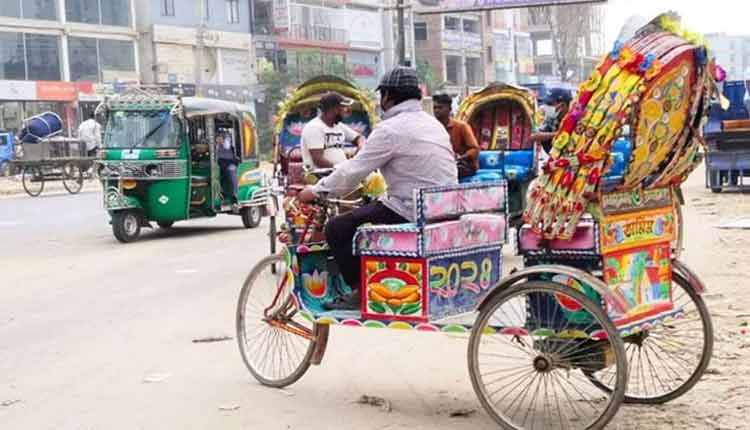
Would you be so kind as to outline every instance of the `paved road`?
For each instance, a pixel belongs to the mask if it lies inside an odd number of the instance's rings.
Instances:
[[[313,368],[300,382],[284,391],[265,389],[254,382],[242,363],[234,340],[220,343],[191,343],[197,337],[234,335],[234,306],[243,280],[252,265],[267,253],[266,224],[255,230],[243,229],[239,218],[228,216],[176,225],[172,232],[146,231],[140,242],[123,246],[114,240],[97,192],[77,195],[0,199],[0,381],[0,402],[21,400],[9,406],[0,406],[0,429],[258,429],[312,428],[358,428],[362,429],[407,426],[411,428],[453,428],[457,423],[446,414],[457,407],[478,407],[466,375],[465,342],[440,336],[344,328],[334,330],[324,366]],[[363,394],[379,395],[393,401],[393,413],[352,403]],[[470,419],[476,428],[494,428],[487,417],[480,413]],[[144,378],[154,375],[167,378],[158,383],[143,383]],[[221,406],[240,405],[236,411],[220,411]]]
[[[367,329],[334,328],[323,365],[311,369],[300,382],[282,391],[264,388],[255,383],[242,363],[235,340],[215,343],[192,343],[193,339],[210,336],[234,336],[234,307],[243,279],[253,264],[267,254],[266,225],[254,230],[243,229],[239,218],[226,216],[215,219],[178,224],[172,232],[146,231],[140,242],[123,246],[113,238],[97,192],[73,196],[0,199],[0,405],[0,429],[24,430],[135,429],[453,429],[458,428],[493,429],[497,428],[480,408],[471,388],[466,367],[466,340],[458,337]],[[611,428],[628,428],[641,421],[642,409],[624,408]],[[393,404],[392,413],[354,403],[363,394],[385,397]],[[674,405],[677,418],[693,422],[690,406]],[[662,421],[664,411],[654,409],[647,429]],[[478,411],[465,418],[449,416],[451,412],[465,408]],[[694,232],[690,250],[701,250],[703,239]],[[694,252],[690,259],[702,274],[707,269]],[[146,377],[154,377],[161,382],[144,383]],[[699,228],[691,214],[690,229]],[[697,180],[694,189],[702,191]]]

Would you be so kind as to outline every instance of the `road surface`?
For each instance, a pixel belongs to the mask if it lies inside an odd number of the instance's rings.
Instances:
[[[326,357],[321,366],[313,367],[298,383],[282,391],[258,386],[243,366],[234,337],[234,312],[240,286],[252,265],[267,254],[266,224],[255,230],[243,229],[239,218],[230,216],[177,224],[172,231],[145,231],[141,241],[126,246],[114,240],[97,192],[71,196],[0,198],[0,429],[24,430],[153,429],[497,429],[489,417],[481,410],[468,378],[465,337],[367,329],[333,328]],[[624,407],[609,428],[744,428],[744,403],[750,389],[734,390],[735,397],[726,397],[739,380],[748,380],[747,350],[735,349],[746,357],[744,361],[713,360],[714,380],[704,381],[685,397],[663,407]],[[701,213],[697,205],[707,201],[729,211],[737,195],[714,196],[702,189],[699,172],[688,193],[687,260],[721,298],[714,298],[716,308],[726,309],[735,285],[722,268],[742,254],[722,248],[719,234],[708,224],[720,215]],[[355,403],[364,394],[386,398],[392,405],[392,411]],[[721,335],[733,339],[738,324],[733,318],[718,326]],[[210,343],[194,343],[193,339],[227,336],[232,340]],[[710,403],[721,394],[727,412],[718,411]],[[517,262],[506,249],[507,269]],[[717,356],[731,353],[718,343]],[[453,412],[468,410],[468,416],[450,417]],[[747,298],[733,304],[747,308]]]

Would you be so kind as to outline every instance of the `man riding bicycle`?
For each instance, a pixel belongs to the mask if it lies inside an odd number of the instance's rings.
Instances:
[[[377,90],[380,94],[380,104],[384,112],[383,119],[374,129],[366,144],[354,158],[340,164],[333,173],[313,186],[306,187],[297,197],[303,202],[310,202],[320,193],[328,193],[338,196],[351,192],[368,174],[379,169],[388,184],[388,197],[365,205],[329,220],[325,228],[326,240],[344,279],[352,289],[352,293],[325,304],[328,310],[345,310],[358,309],[360,304],[360,270],[358,258],[353,254],[352,241],[358,227],[366,223],[381,224],[394,224],[414,221],[413,191],[420,188],[457,183],[457,171],[449,136],[443,125],[432,116],[424,112],[420,102],[421,94],[415,69],[403,67],[397,67],[383,77]]]

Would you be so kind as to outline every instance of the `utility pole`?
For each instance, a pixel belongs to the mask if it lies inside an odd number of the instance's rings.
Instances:
[[[397,0],[397,6],[398,36],[398,47],[399,65],[404,66],[406,62],[406,52],[405,31],[404,4],[404,0]]]
[[[202,82],[202,63],[205,40],[205,34],[206,30],[205,26],[206,0],[199,0],[198,5],[199,9],[200,23],[196,32],[196,49],[195,74],[194,79],[196,86],[196,92],[198,86],[200,86]]]

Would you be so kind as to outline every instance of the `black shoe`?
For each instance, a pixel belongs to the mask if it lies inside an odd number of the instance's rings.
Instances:
[[[361,298],[359,290],[356,290],[350,294],[338,297],[329,302],[323,303],[323,308],[327,310],[359,310],[361,305]]]

